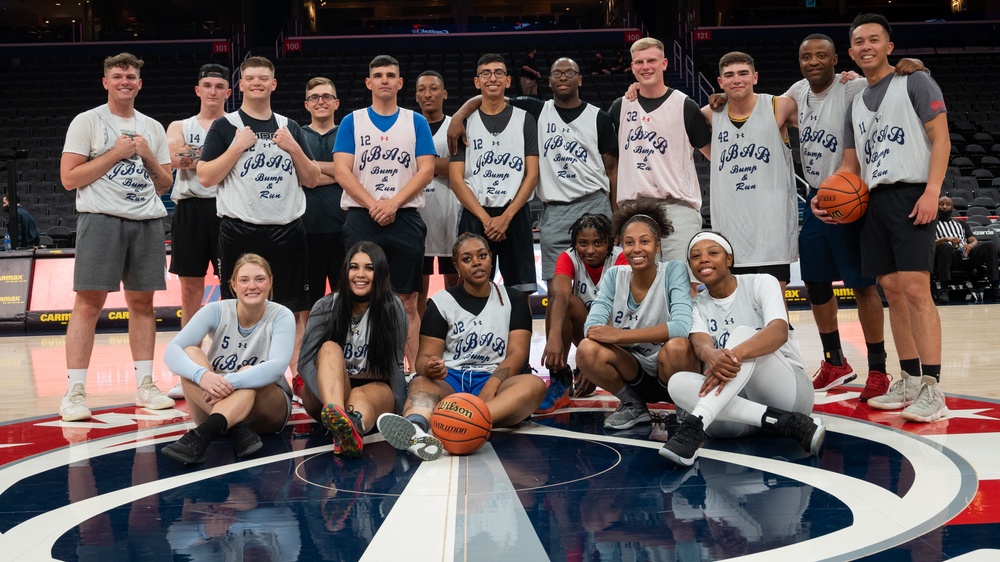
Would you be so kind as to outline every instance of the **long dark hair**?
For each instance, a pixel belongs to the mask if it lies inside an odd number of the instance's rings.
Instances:
[[[354,254],[365,253],[371,259],[373,266],[373,276],[372,289],[369,295],[369,319],[367,365],[368,372],[381,380],[388,381],[397,370],[397,352],[404,347],[406,341],[399,338],[399,315],[402,308],[396,303],[397,299],[391,287],[388,261],[382,248],[373,242],[364,241],[356,244],[347,251],[341,273],[339,295],[329,313],[319,319],[326,327],[325,334],[314,349],[309,350],[307,361],[314,361],[323,342],[332,341],[344,347],[352,320],[354,304],[359,300],[351,291],[348,277],[350,262]]]

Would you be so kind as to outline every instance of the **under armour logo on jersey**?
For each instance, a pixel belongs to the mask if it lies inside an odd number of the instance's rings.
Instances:
[[[493,140],[492,143],[493,146],[499,146],[502,144],[501,141],[497,140]]]
[[[641,119],[643,121],[648,121],[646,122],[652,121],[652,120],[651,116],[642,116]]]
[[[380,140],[383,141],[389,141],[389,136],[380,136]]]

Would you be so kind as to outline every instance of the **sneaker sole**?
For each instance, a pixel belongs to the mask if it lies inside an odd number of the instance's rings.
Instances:
[[[899,402],[890,402],[884,403],[875,401],[877,397],[873,397],[866,402],[871,408],[881,410],[894,410],[906,408],[912,404],[914,400]]]
[[[813,434],[810,444],[810,453],[814,456],[818,456],[820,450],[825,439],[826,430],[820,418],[813,417],[813,421],[817,426],[816,430]]]
[[[652,420],[651,416],[648,411],[643,414],[621,424],[615,425],[610,423],[606,420],[603,426],[607,429],[620,430],[629,429],[641,423],[650,423]]]
[[[169,404],[163,403],[159,405],[152,403],[140,401],[135,401],[135,406],[152,410],[159,410],[168,409],[174,407],[175,402],[171,399]]]
[[[184,464],[200,464],[205,462],[205,456],[197,457],[192,457],[171,449],[169,445],[160,450],[163,454],[175,460]]]
[[[852,372],[852,373],[843,376],[833,380],[832,382],[822,387],[818,388],[814,388],[814,392],[824,392],[842,385],[849,383],[857,378],[857,374]]]
[[[350,420],[336,408],[332,409],[324,408],[321,415],[323,425],[329,429],[339,441],[340,445],[340,454],[353,458],[359,458],[362,456],[363,444],[363,440]]]
[[[659,450],[659,455],[664,458],[680,466],[689,467],[693,465],[698,456],[697,450],[691,458],[687,458],[681,457],[672,451],[663,446]]]
[[[254,444],[246,449],[236,451],[236,455],[240,458],[244,458],[252,455],[259,451],[263,446],[262,441],[258,440],[254,442]]]
[[[414,438],[416,431],[412,423],[401,416],[393,415],[385,415],[379,417],[377,421],[377,428],[385,440],[396,449],[405,451],[414,444]]]
[[[66,422],[83,421],[89,420],[92,418],[92,414],[88,409],[86,412],[70,413],[66,413],[60,412],[61,419]]]
[[[561,396],[554,404],[551,408],[539,409],[534,412],[535,415],[541,415],[553,413],[555,411],[567,407],[571,404],[571,400],[567,393]]]
[[[904,410],[901,414],[902,419],[913,422],[931,423],[939,420],[948,415],[949,411],[947,407],[942,407],[941,409],[929,416],[923,416],[910,412]]]
[[[436,438],[430,435],[424,435],[413,440],[412,451],[417,457],[424,461],[432,461],[436,460],[442,456],[444,452],[443,444]]]

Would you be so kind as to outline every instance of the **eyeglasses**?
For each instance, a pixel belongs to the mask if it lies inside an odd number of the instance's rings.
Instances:
[[[581,74],[577,71],[573,70],[562,71],[558,70],[554,70],[550,72],[550,77],[557,79],[564,77],[571,79],[575,78]]]
[[[508,75],[507,71],[500,69],[492,70],[488,69],[484,69],[478,73],[478,76],[483,79],[489,79],[491,75],[497,78],[502,79]]]
[[[306,101],[313,103],[317,103],[321,99],[328,103],[338,98],[334,95],[328,94],[312,94],[306,98]]]

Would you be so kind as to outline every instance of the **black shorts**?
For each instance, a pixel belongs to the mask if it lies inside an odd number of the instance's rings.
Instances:
[[[332,291],[337,291],[344,263],[345,248],[342,233],[306,234],[308,253],[308,269],[309,299],[310,307],[326,294],[326,287],[328,282]]]
[[[658,378],[656,374],[649,374],[639,365],[636,370],[638,371],[636,380],[627,383],[646,403],[665,402],[673,403],[667,388]]]
[[[288,307],[293,312],[310,310],[307,274],[308,257],[306,235],[301,220],[297,219],[286,225],[257,225],[226,217],[220,223],[219,245],[221,258],[220,284],[223,298],[234,298],[229,282],[235,264],[244,253],[255,253],[263,257],[270,265],[273,277],[273,301]]]
[[[172,217],[171,236],[171,258],[169,271],[181,277],[205,277],[209,263],[215,275],[219,275],[219,245],[218,241],[220,220],[217,214],[215,198],[188,198],[178,201]]]
[[[768,274],[774,277],[780,282],[789,283],[791,279],[791,269],[789,264],[780,264],[776,265],[732,267],[730,271],[734,274]]]
[[[437,259],[437,273],[444,275],[453,275],[458,273],[451,257],[437,256],[425,256],[423,262],[423,273],[426,277],[435,273],[434,263]]]
[[[417,210],[412,208],[403,208],[398,210],[394,221],[385,227],[381,226],[370,217],[366,208],[351,208],[347,212],[343,230],[345,248],[349,248],[360,241],[370,241],[379,245],[384,251],[388,259],[393,290],[400,294],[406,295],[418,292],[422,287],[422,266],[425,248],[426,227]]]
[[[505,286],[513,288],[525,294],[531,294],[537,291],[533,236],[530,215],[527,204],[521,208],[508,225],[505,239],[499,242],[489,241],[489,247],[494,256],[492,273],[495,274],[498,264]],[[470,232],[485,236],[485,231],[481,221],[463,208],[459,223],[459,234]],[[484,210],[492,217],[499,216],[508,207],[485,207]]]
[[[870,191],[869,206],[861,236],[863,274],[875,277],[901,271],[932,271],[934,262],[934,252],[936,233],[936,220],[922,225],[913,225],[913,219],[908,216],[925,190],[925,184],[898,183],[887,185],[881,185]]]

